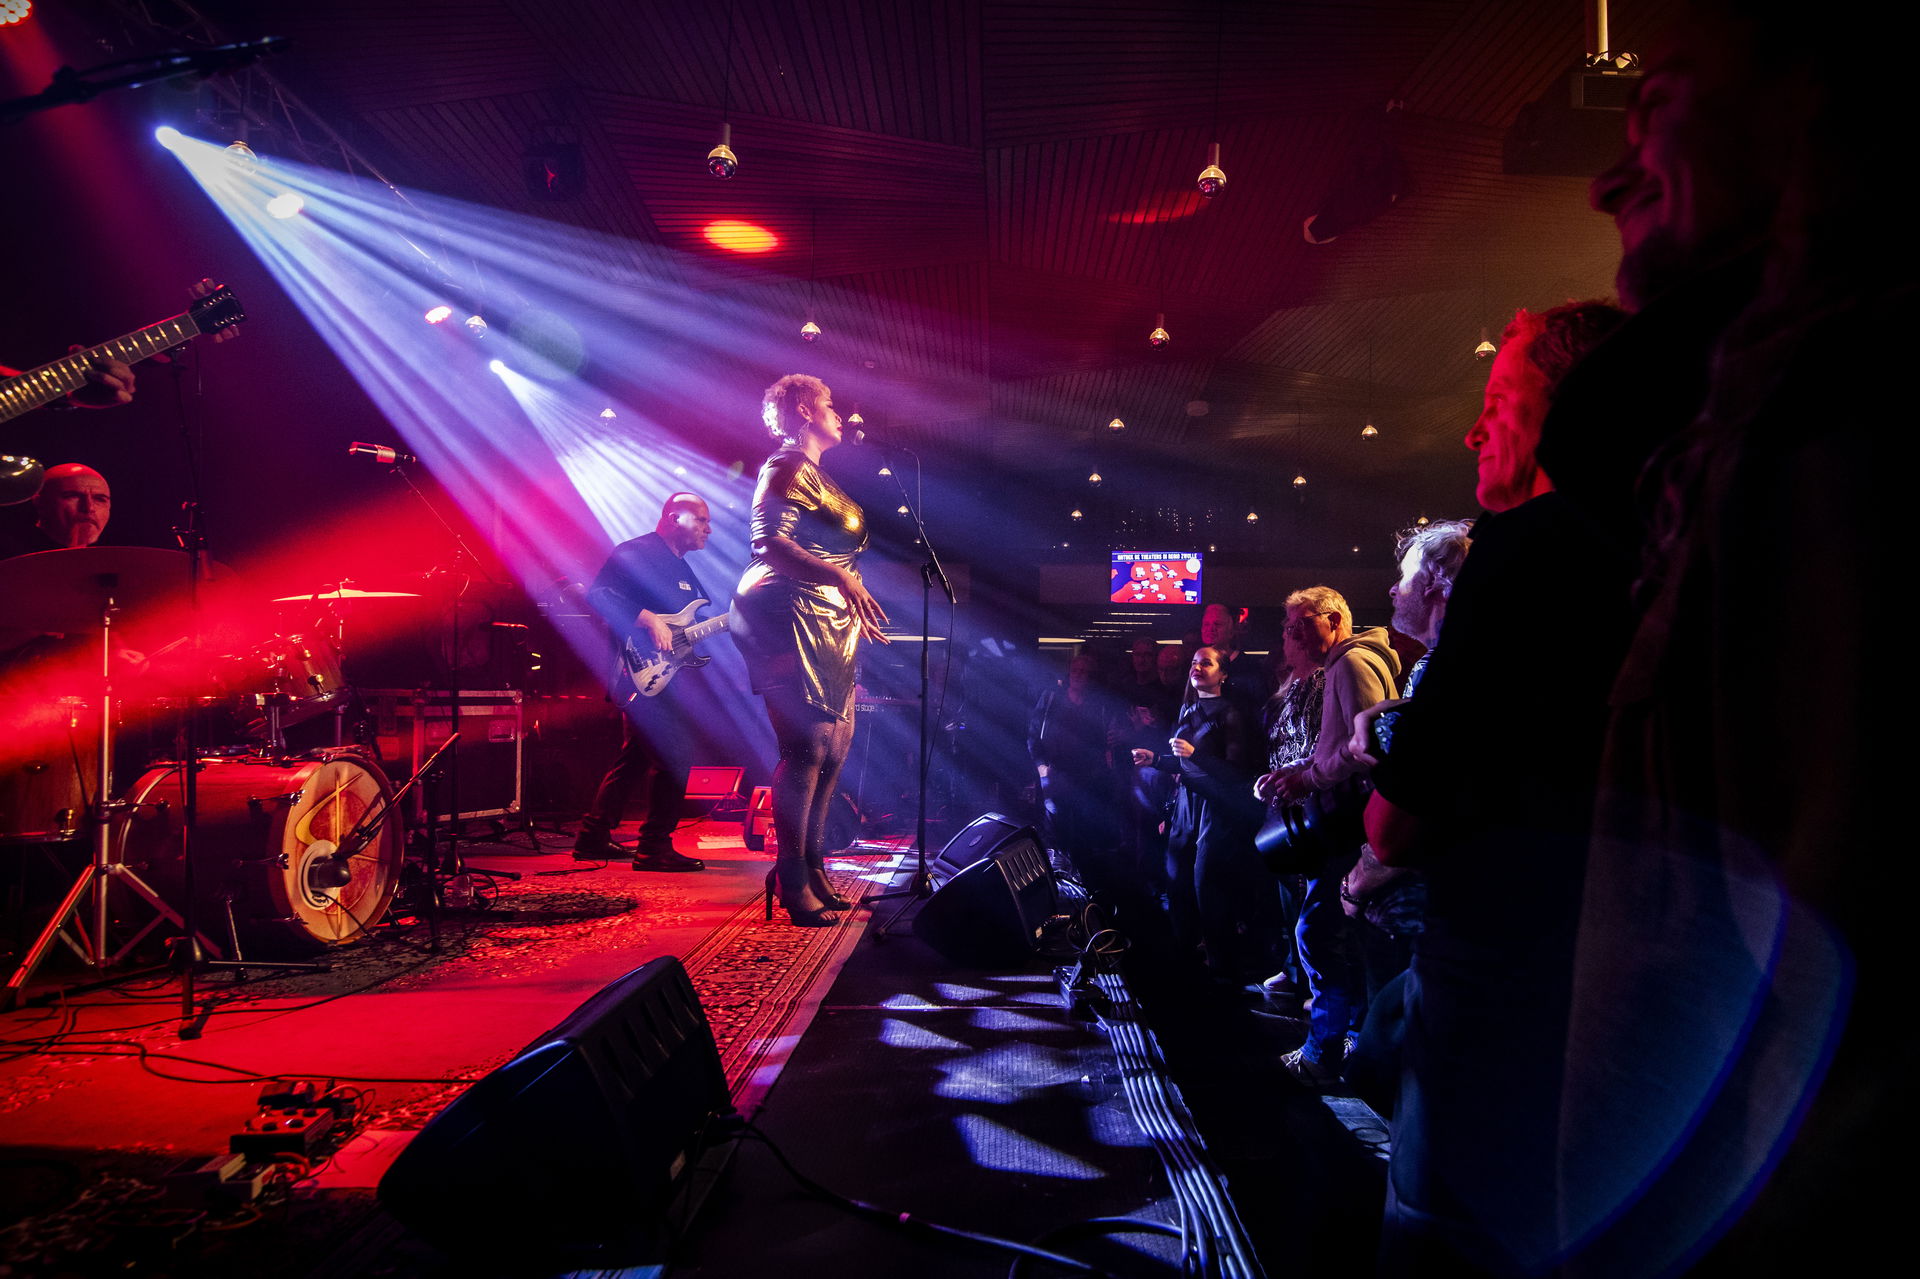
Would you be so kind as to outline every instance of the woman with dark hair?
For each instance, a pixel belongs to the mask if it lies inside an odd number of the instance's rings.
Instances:
[[[780,902],[796,926],[833,925],[849,903],[834,894],[825,872],[823,843],[829,809],[851,741],[857,652],[863,637],[888,643],[880,628],[887,616],[862,583],[855,560],[868,543],[868,530],[862,509],[818,466],[822,454],[842,441],[842,424],[828,387],[818,378],[794,373],[775,382],[765,393],[763,417],[779,447],[760,469],[751,518],[751,560],[735,592],[733,633],[747,663],[754,691],[763,696],[780,753],[771,790],[778,859],[768,885],[768,916],[776,880]]]

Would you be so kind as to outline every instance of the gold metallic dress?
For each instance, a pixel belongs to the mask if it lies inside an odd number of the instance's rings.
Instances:
[[[754,692],[763,694],[776,689],[796,689],[815,707],[842,720],[851,717],[860,630],[844,594],[837,586],[801,582],[783,573],[767,560],[769,540],[782,535],[826,562],[858,573],[854,563],[869,541],[863,510],[800,450],[783,448],[767,460],[758,477],[751,522],[752,558],[737,587],[732,632],[747,662]]]

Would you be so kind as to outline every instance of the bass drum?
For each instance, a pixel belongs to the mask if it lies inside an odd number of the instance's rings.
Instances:
[[[225,950],[228,938],[223,901],[231,893],[235,924],[245,955],[256,958],[309,954],[359,941],[386,915],[398,885],[405,847],[401,814],[390,806],[364,846],[342,853],[340,845],[372,810],[385,806],[393,788],[375,763],[350,749],[314,751],[301,758],[202,758],[199,776],[194,870],[199,932]],[[123,860],[149,872],[158,891],[176,906],[185,906],[180,824],[184,807],[184,772],[179,762],[165,762],[147,771],[123,798],[130,808],[115,824]]]

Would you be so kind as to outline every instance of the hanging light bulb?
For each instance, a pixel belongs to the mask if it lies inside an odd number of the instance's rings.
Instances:
[[[1368,423],[1362,427],[1360,434],[1363,439],[1372,439],[1377,437],[1379,433],[1376,427],[1372,423]]]
[[[814,342],[821,334],[823,330],[810,316],[800,329],[800,336],[807,342]]]
[[[225,149],[228,154],[229,162],[235,170],[247,176],[254,176],[258,170],[258,156],[245,140],[237,140],[227,145]]]
[[[888,477],[894,475],[889,466],[882,465],[877,472],[877,476]]]
[[[603,409],[599,416],[602,420],[612,420],[616,416],[615,412],[610,406]]]
[[[1170,334],[1164,326],[1164,313],[1157,313],[1155,326],[1148,336],[1149,344],[1156,348],[1165,347],[1171,340]]]
[[[729,123],[723,123],[720,143],[707,154],[706,161],[708,171],[717,178],[726,179],[735,175],[738,168],[738,158],[730,146],[731,127]]]
[[[1080,521],[1084,518],[1084,514],[1080,509],[1076,508],[1070,512],[1070,519],[1074,521]]]
[[[1102,483],[1103,478],[1096,469],[1088,474],[1087,481],[1090,485],[1097,486]]]
[[[1430,522],[1428,518],[1423,514],[1416,518],[1415,525],[1418,527],[1426,527]]]
[[[1107,429],[1112,432],[1117,433],[1124,431],[1126,424],[1122,419],[1116,416],[1107,425]]]
[[[907,505],[903,504],[897,507],[897,514],[906,515],[910,513]]]
[[[847,424],[852,426],[859,427],[864,425],[864,418],[857,408],[847,419]]]
[[[1356,555],[1361,553],[1361,548],[1358,544],[1351,547],[1351,553]]]
[[[1303,473],[1296,473],[1291,482],[1294,489],[1300,489],[1306,486],[1307,480]]]
[[[1483,326],[1481,330],[1481,339],[1473,351],[1474,357],[1479,360],[1491,359],[1499,350],[1489,338],[1487,329]]]
[[[1227,177],[1219,165],[1220,153],[1220,144],[1216,142],[1210,144],[1208,164],[1197,177],[1196,184],[1201,195],[1210,200],[1224,190],[1227,184]]]
[[[1257,511],[1250,509],[1246,515],[1246,522],[1250,524],[1257,524],[1259,517]]]

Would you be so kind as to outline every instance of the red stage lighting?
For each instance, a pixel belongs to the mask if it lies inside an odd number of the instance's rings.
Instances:
[[[0,0],[0,26],[13,25],[24,21],[31,13],[32,7],[31,0]]]
[[[768,229],[754,224],[736,220],[717,220],[706,225],[703,230],[704,238],[717,247],[734,253],[755,254],[767,252],[778,246],[779,238]]]

